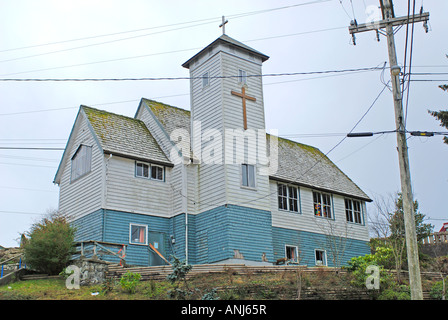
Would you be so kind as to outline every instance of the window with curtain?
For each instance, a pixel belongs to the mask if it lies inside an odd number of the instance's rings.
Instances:
[[[313,191],[314,211],[315,216],[318,216],[332,219],[331,199],[331,195],[319,192],[317,192]]]
[[[133,244],[147,244],[147,236],[146,238],[147,232],[147,226],[143,225],[131,224],[130,227],[130,243]]]
[[[254,165],[246,164],[242,164],[242,186],[248,187],[255,188],[255,167]]]

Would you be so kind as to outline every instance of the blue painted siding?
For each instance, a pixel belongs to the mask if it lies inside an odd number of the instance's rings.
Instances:
[[[272,241],[272,224],[270,211],[262,210],[232,205],[218,207],[200,214],[195,217],[196,238],[196,258],[195,263],[213,263],[227,259],[234,259],[236,249],[246,260],[261,262],[263,253],[269,261],[273,262]]]
[[[103,210],[101,209],[73,221],[71,224],[76,230],[75,237],[75,241],[88,240],[103,241]]]
[[[274,256],[275,260],[285,257],[285,245],[297,246],[301,260],[299,264],[311,266],[315,266],[315,249],[326,250],[327,266],[345,265],[350,258],[363,255],[370,253],[370,249],[367,242],[354,239],[342,238],[338,237],[332,239],[326,235],[302,231],[283,228],[273,227],[273,240]]]
[[[215,208],[197,215],[188,215],[188,227],[189,231],[188,242],[188,263],[193,264],[215,263],[228,259],[235,259],[235,249],[247,260],[261,262],[264,254],[268,262],[274,263],[278,259],[285,257],[285,245],[297,246],[302,259],[300,263],[310,266],[315,266],[315,249],[326,250],[328,266],[334,266],[334,259],[333,250],[328,237],[321,234],[276,227],[272,227],[271,212],[262,210],[232,205]],[[148,232],[159,233],[163,235],[164,256],[169,260],[171,255],[175,255],[181,260],[185,259],[185,214],[180,214],[170,218],[166,218],[119,211],[105,210],[98,210],[71,223],[77,228],[75,240],[94,240],[126,244],[127,248],[126,262],[131,265],[149,265],[151,253],[146,245],[129,244],[129,228],[131,223],[148,226]],[[368,254],[370,250],[367,242],[351,239],[337,238],[333,243],[339,244],[339,252],[343,246],[344,250],[341,260],[344,265],[351,257]],[[118,262],[118,258],[110,258],[109,261]],[[171,241],[171,234],[175,240],[175,245]]]
[[[169,241],[169,219],[160,217],[124,212],[105,210],[104,216],[105,226],[104,240],[102,241],[127,244],[126,263],[132,265],[149,265],[149,259],[150,252],[147,245],[129,244],[129,229],[131,223],[139,224],[148,226],[148,232],[158,232],[164,234],[164,245],[166,249],[166,252],[162,253],[167,259],[172,253]]]

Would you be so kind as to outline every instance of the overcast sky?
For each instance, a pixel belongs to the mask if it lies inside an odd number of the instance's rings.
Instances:
[[[227,16],[226,34],[271,57],[262,67],[265,74],[340,70],[382,66],[388,59],[385,36],[377,43],[375,32],[357,34],[355,47],[348,32],[350,21],[355,17],[358,23],[365,23],[369,16],[365,10],[379,4],[378,0],[342,0],[316,1],[308,0],[144,1],[98,1],[0,0],[0,79],[188,77],[188,71],[180,65],[223,33],[219,27],[222,15]],[[374,104],[375,100],[390,77],[387,69],[383,75],[381,71],[263,78],[266,121],[267,130],[278,129],[279,135],[314,146],[326,154],[348,133],[370,107],[372,107],[354,131],[386,131],[395,129],[393,102],[390,90],[386,88]],[[0,81],[0,147],[64,148],[80,105],[86,105],[133,117],[142,97],[156,100],[185,109],[190,109],[189,80],[172,81],[30,82]],[[63,151],[0,149],[0,246],[18,246],[17,239],[44,213],[58,207],[58,187],[52,183]],[[366,138],[347,138],[327,156],[373,199],[386,196],[400,190],[396,134],[385,134]],[[438,231],[444,221],[448,222],[447,196],[448,186],[448,145],[442,143],[442,136],[430,137],[412,137],[408,138],[411,173],[414,194],[420,205],[421,210]],[[424,9],[430,13],[429,33],[425,33],[421,23],[415,24],[412,57],[412,71],[418,73],[448,72],[448,55],[447,26],[448,2],[439,0],[415,0],[418,12],[423,1]],[[410,82],[407,119],[407,130],[446,131],[426,110],[448,109],[448,94],[437,87],[448,79],[447,75],[412,75],[411,79],[442,80]],[[398,61],[403,67],[406,28],[402,27],[396,34]],[[395,0],[395,15],[407,15],[407,0]],[[370,212],[374,210],[373,205],[367,205]]]

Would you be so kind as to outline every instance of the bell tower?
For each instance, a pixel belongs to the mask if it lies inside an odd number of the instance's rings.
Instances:
[[[269,192],[269,182],[267,176],[263,177],[258,174],[256,161],[258,132],[263,143],[258,146],[264,149],[265,137],[265,119],[263,99],[262,76],[262,63],[270,58],[266,55],[230,37],[223,32],[221,36],[207,46],[182,65],[190,70],[191,128],[191,145],[196,158],[200,160],[199,179],[199,198],[203,200],[207,199],[217,205],[228,204],[237,204]],[[262,207],[267,204],[255,202],[250,205]],[[240,145],[233,145],[235,141],[240,141]],[[223,17],[222,29],[226,23]]]

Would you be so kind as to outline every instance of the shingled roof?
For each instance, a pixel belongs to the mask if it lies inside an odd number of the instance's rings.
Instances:
[[[116,155],[134,159],[170,165],[171,161],[166,156],[143,122],[140,120],[85,106],[80,107],[85,113],[90,124],[99,141],[104,153]]]
[[[372,201],[358,186],[327,157],[317,148],[286,139],[282,138],[278,138],[278,171],[269,177],[276,180],[300,185],[316,189],[353,197],[368,201]],[[183,128],[190,132],[190,111],[171,106],[151,100],[143,99],[163,126],[169,135],[174,129]],[[269,145],[271,135],[267,134],[267,146],[269,149]]]

